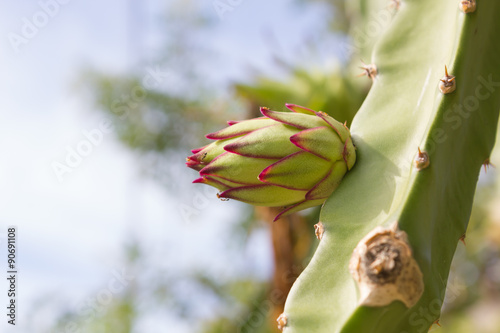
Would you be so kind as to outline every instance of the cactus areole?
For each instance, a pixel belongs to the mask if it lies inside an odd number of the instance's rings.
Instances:
[[[267,108],[261,108],[262,117],[238,122],[228,121],[229,127],[205,136],[216,141],[206,146],[192,151],[194,155],[188,157],[185,165],[198,171],[200,176],[194,183],[201,183],[213,186],[220,190],[218,197],[238,200],[258,206],[281,207],[282,211],[273,220],[296,211],[322,204],[338,186],[346,172],[352,168],[356,160],[356,155],[349,130],[346,126],[322,112],[318,112],[296,105],[288,104],[285,106],[294,112],[282,112],[272,111]]]

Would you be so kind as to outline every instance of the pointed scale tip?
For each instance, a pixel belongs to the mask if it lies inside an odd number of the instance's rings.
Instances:
[[[280,215],[279,213],[278,215],[274,217],[273,222],[274,222],[278,221],[281,216]]]
[[[228,190],[227,190],[217,193],[217,198],[221,199],[222,200],[226,200],[233,199],[233,197],[229,196],[227,196],[228,192]]]
[[[213,140],[217,140],[218,139],[217,134],[217,132],[213,132],[215,133],[210,133],[205,135],[205,138]]]
[[[267,167],[262,171],[261,172],[258,176],[258,180],[264,183],[266,183],[268,182],[266,178],[271,171],[274,163],[273,164]]]
[[[290,110],[296,113],[313,114],[315,113],[315,111],[311,109],[295,104],[292,104],[288,103],[284,105]]]
[[[200,164],[196,161],[192,160],[188,158],[186,158],[186,164],[185,162],[186,166],[187,166],[192,168]]]
[[[194,183],[200,183],[204,184],[206,183],[206,179],[203,177],[199,177],[201,178],[198,178],[191,182]]]
[[[293,208],[299,205],[300,203],[299,204],[295,204],[291,206],[289,206],[283,209],[279,214],[274,217],[273,222],[276,222],[283,217],[285,217],[290,214],[288,212]]]
[[[267,117],[266,113],[268,113],[266,112],[271,110],[267,107],[260,107],[260,110],[261,114],[265,116],[266,117]]]
[[[189,159],[191,158],[187,158],[186,161],[185,165],[190,168],[194,170],[199,171],[205,167],[205,165],[195,160]]]
[[[206,147],[203,147],[199,148],[191,150],[192,153],[195,154],[196,154],[205,148]]]
[[[199,154],[199,152],[196,153],[186,158],[186,162],[193,164],[195,163],[199,163],[203,162],[198,158],[203,154]]]
[[[266,174],[264,172],[265,170],[259,174],[258,177],[257,177],[260,182],[264,182],[264,183],[266,182],[265,179]]]

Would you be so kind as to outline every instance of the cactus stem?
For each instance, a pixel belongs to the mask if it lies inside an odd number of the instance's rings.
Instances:
[[[445,75],[440,81],[439,85],[439,89],[443,94],[447,94],[451,93],[456,89],[456,85],[455,76],[451,75],[449,75],[447,70],[447,66],[445,64]]]
[[[476,9],[476,0],[464,0],[460,2],[459,7],[463,13],[471,13],[475,11]]]
[[[321,221],[320,222],[314,225],[315,230],[315,234],[319,241],[320,240],[321,240],[323,236],[325,230],[324,225]]]
[[[282,315],[281,313],[277,319],[277,326],[279,330],[283,330],[286,325],[287,325],[287,321],[288,321],[287,317],[283,312]]]
[[[425,333],[440,315],[450,280],[450,268],[461,237],[467,230],[479,175],[487,158],[493,147],[497,132],[500,104],[500,61],[498,44],[490,41],[500,34],[500,22],[497,18],[500,7],[500,1],[481,1],[480,9],[471,14],[463,14],[458,7],[464,0],[429,1],[403,1],[391,23],[384,28],[380,38],[373,43],[370,61],[375,63],[382,76],[377,76],[361,108],[352,121],[352,138],[358,146],[359,161],[336,192],[324,203],[319,219],[324,223],[327,230],[307,268],[296,281],[287,299],[285,310],[290,319],[284,332],[345,333],[369,332],[374,333]],[[367,13],[360,27],[361,31],[372,25],[373,14],[382,16],[388,24],[391,20],[391,11],[376,11],[388,6],[391,0],[361,1],[370,5],[362,10]],[[407,233],[411,252],[409,256],[405,244],[396,231],[374,234],[375,227],[385,228],[393,221],[398,221],[400,228]],[[432,158],[432,166],[418,172],[417,154],[426,151]],[[403,258],[412,258],[423,274],[404,272]],[[403,280],[412,281],[421,293],[408,298],[409,285],[402,285]],[[456,91],[444,96],[438,85],[456,84]],[[401,303],[404,293],[408,303]],[[349,259],[350,277],[346,268]],[[355,285],[350,284],[353,276]]]
[[[427,152],[423,151],[418,147],[418,153],[414,160],[416,168],[420,171],[421,170],[427,168],[430,164],[430,160],[428,155]]]

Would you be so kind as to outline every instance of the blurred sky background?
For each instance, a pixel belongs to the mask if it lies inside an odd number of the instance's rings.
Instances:
[[[230,259],[234,263],[229,274],[252,274],[266,279],[271,273],[270,244],[265,234],[250,240],[245,258],[232,258],[218,238],[223,239],[227,224],[234,220],[230,215],[239,212],[237,203],[223,204],[213,196],[203,195],[202,214],[186,221],[179,213],[178,204],[193,205],[188,199],[182,202],[152,180],[144,177],[135,162],[135,156],[116,139],[113,132],[103,134],[103,138],[71,173],[66,173],[60,183],[53,169],[54,160],[64,163],[69,147],[75,149],[85,137],[83,132],[97,129],[105,116],[93,109],[93,104],[82,95],[78,83],[85,68],[108,74],[135,72],[148,74],[148,60],[157,53],[165,39],[177,37],[164,28],[167,11],[175,6],[177,11],[201,10],[214,23],[203,33],[196,37],[201,45],[215,52],[212,63],[201,64],[207,80],[223,95],[231,82],[243,79],[255,68],[261,71],[276,71],[273,61],[273,51],[297,60],[301,55],[304,32],[316,30],[326,24],[321,18],[326,14],[321,5],[306,7],[290,6],[290,1],[243,1],[221,19],[210,1],[195,3],[191,1],[66,1],[62,3],[47,0],[14,2],[2,0],[0,4],[0,71],[2,75],[0,105],[0,144],[4,163],[0,163],[0,236],[4,243],[8,224],[18,226],[19,268],[18,293],[18,322],[14,330],[1,319],[0,332],[41,332],[51,327],[62,311],[81,307],[87,298],[98,293],[124,264],[123,246],[133,239],[144,244],[151,265],[161,265],[167,273],[179,272],[193,265],[209,267],[218,275]],[[193,329],[171,317],[154,314],[143,316],[136,332],[189,332]],[[17,49],[12,43],[13,34],[21,35],[27,19],[32,23],[36,14],[40,28]],[[160,68],[166,75],[160,89],[177,89],[176,69]],[[41,3],[52,4],[53,16],[44,22]],[[202,316],[212,316],[211,302],[196,307]],[[185,185],[192,198],[201,191],[188,181]],[[4,280],[0,285],[0,304],[4,304],[7,285]],[[302,59],[317,64],[320,59],[328,66],[329,58]],[[327,46],[330,52],[336,48],[333,43]],[[7,266],[4,260],[0,265],[4,272]],[[147,270],[133,273],[139,275],[148,274]],[[171,161],[182,165],[184,160]]]

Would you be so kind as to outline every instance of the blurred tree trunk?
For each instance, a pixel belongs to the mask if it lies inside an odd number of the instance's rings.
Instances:
[[[304,267],[303,263],[309,252],[314,231],[310,229],[306,219],[298,214],[293,214],[273,222],[274,217],[280,212],[280,208],[260,207],[256,207],[257,215],[268,223],[270,228],[273,248],[274,264],[274,271],[271,288],[267,299],[271,300],[272,306],[269,315],[269,324],[278,332],[276,320],[283,311],[286,298],[295,280],[302,271]]]

